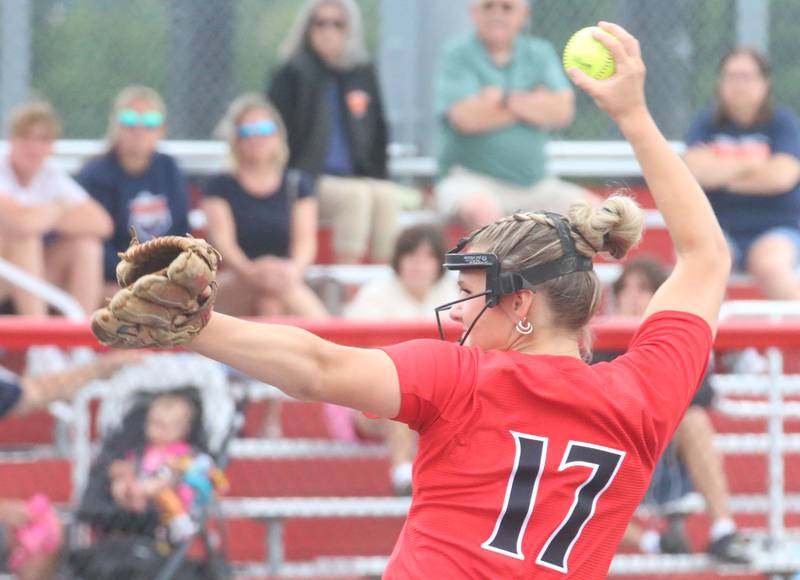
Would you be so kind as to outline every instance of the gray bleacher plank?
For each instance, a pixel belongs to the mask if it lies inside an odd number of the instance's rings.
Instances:
[[[785,572],[800,569],[800,552],[792,553],[796,546],[788,546],[779,551],[754,551],[754,564],[749,566],[719,564],[705,554],[665,555],[651,555],[627,554],[615,556],[609,572],[612,576],[643,575],[650,574],[656,577],[668,575],[715,572],[721,574],[746,574],[759,573],[768,574]],[[306,578],[323,575],[328,577],[358,575],[381,575],[388,561],[387,557],[331,557],[302,562],[285,562],[280,566],[279,576],[290,578]],[[236,576],[264,576],[271,570],[264,564],[258,563],[236,564]]]
[[[405,517],[410,505],[410,497],[304,497],[302,498],[228,498],[220,501],[221,515],[230,518],[274,519],[303,518],[356,517]]]
[[[317,497],[255,498],[232,497],[221,500],[221,514],[229,518],[271,519],[348,517],[358,518],[385,517],[404,517],[410,505],[410,498],[404,497]],[[769,510],[768,498],[762,494],[738,494],[732,496],[730,500],[731,510],[736,514],[762,514]],[[800,494],[788,494],[784,500],[786,513],[800,513]],[[703,502],[699,501],[686,505],[686,511],[694,512],[703,510]]]
[[[232,441],[229,449],[230,457],[245,459],[272,459],[324,457],[328,458],[355,457],[360,458],[383,457],[387,455],[386,447],[381,444],[355,443],[341,442],[325,439],[315,439],[287,438],[285,439],[236,439]]]
[[[641,177],[641,171],[629,144],[624,141],[588,141],[554,140],[547,143],[546,150],[549,171],[555,175],[577,177],[620,178]],[[204,141],[164,140],[159,145],[159,149],[175,157],[185,172],[195,175],[208,175],[228,170],[229,166],[227,144],[222,141]],[[69,172],[74,174],[88,158],[100,154],[108,144],[103,140],[58,140],[55,144],[54,163]],[[436,160],[431,157],[419,157],[391,154],[389,161],[389,172],[396,179],[421,178],[429,180],[436,176],[437,167]],[[670,144],[680,154],[684,149],[684,145],[677,141]],[[8,151],[8,141],[0,141],[0,155]],[[395,152],[398,147],[389,147],[390,153]]]
[[[379,443],[340,442],[328,439],[289,438],[285,439],[248,439],[233,439],[230,448],[230,457],[245,459],[295,459],[323,457],[328,458],[364,458],[385,457],[387,453],[386,447]],[[743,433],[716,434],[714,441],[716,446],[723,454],[730,455],[755,454],[764,453],[769,449],[770,441],[768,434]],[[784,452],[793,454],[800,453],[800,434],[796,433],[784,434]],[[12,453],[9,457],[19,457],[21,461],[26,452]],[[40,457],[49,458],[48,450],[53,449],[47,446]],[[0,461],[4,458],[4,454],[0,451]]]

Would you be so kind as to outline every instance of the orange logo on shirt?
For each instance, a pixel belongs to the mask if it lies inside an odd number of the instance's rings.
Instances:
[[[371,98],[369,94],[362,90],[354,90],[347,93],[346,98],[347,106],[350,112],[354,117],[361,118],[366,114]]]

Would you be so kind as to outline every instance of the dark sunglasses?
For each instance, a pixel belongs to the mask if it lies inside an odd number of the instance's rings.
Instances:
[[[263,137],[273,135],[277,130],[277,124],[272,120],[263,120],[250,123],[238,125],[237,132],[239,137],[244,139],[258,136]]]
[[[164,122],[164,115],[159,111],[148,111],[140,113],[131,109],[123,109],[117,113],[117,120],[120,125],[126,127],[142,127],[150,129],[160,128]]]
[[[347,25],[346,21],[339,19],[334,19],[314,18],[311,23],[314,28],[319,29],[323,29],[330,28],[334,29],[338,31],[342,31],[346,29]]]
[[[503,13],[508,14],[512,12],[515,8],[515,4],[512,2],[486,1],[488,2],[483,2],[480,6],[482,10],[486,12],[490,12],[496,9],[500,9]]]

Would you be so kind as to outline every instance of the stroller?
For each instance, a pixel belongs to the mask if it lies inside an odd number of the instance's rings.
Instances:
[[[221,580],[231,576],[225,557],[224,527],[213,529],[212,523],[218,513],[218,504],[214,501],[191,514],[196,531],[187,538],[175,541],[165,534],[160,515],[152,505],[143,512],[127,511],[112,499],[109,467],[113,461],[140,454],[146,446],[145,425],[149,406],[156,397],[167,394],[184,398],[195,411],[187,441],[195,452],[208,454],[219,468],[225,468],[228,446],[242,424],[242,410],[230,390],[224,368],[204,358],[188,354],[159,354],[146,357],[143,364],[123,370],[103,393],[98,418],[99,451],[91,464],[77,510],[73,547],[67,559],[68,577],[77,580],[87,579],[177,580],[190,579]],[[199,559],[193,555],[199,544],[204,556]]]

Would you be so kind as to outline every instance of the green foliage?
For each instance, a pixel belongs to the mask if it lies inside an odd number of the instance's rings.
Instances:
[[[97,138],[104,134],[107,114],[112,100],[120,89],[130,84],[146,84],[163,92],[166,82],[167,69],[168,21],[164,2],[160,0],[79,0],[68,2],[61,0],[36,0],[33,4],[33,94],[50,100],[61,114],[65,129],[65,136],[72,138]]]
[[[263,91],[266,85],[268,74],[275,69],[278,63],[279,48],[285,36],[293,26],[298,10],[302,3],[292,0],[239,0],[236,27],[235,52],[237,65],[235,82],[237,94],[248,91]],[[378,21],[380,4],[380,0],[358,0],[362,12],[368,47],[373,50],[377,43],[379,25]]]
[[[531,33],[548,39],[553,45],[560,58],[567,41],[574,32],[586,26],[594,25],[600,20],[612,20],[615,8],[615,0],[598,0],[591,2],[579,0],[536,0],[533,4]],[[593,104],[590,98],[581,92],[576,91],[576,117],[574,123],[567,128],[554,134],[554,138],[577,139],[606,139],[609,125],[607,118]]]
[[[795,56],[794,49],[797,43],[797,23],[800,18],[800,4],[795,0],[773,0],[769,3],[770,15],[770,57],[773,69],[773,80],[775,97],[778,102],[794,108],[796,112],[800,113],[800,60]]]
[[[50,100],[63,117],[66,136],[72,138],[97,138],[105,132],[106,114],[116,93],[128,84],[146,84],[165,94],[169,72],[169,6],[166,0],[33,0],[33,94]],[[236,2],[233,47],[235,61],[233,78],[234,94],[250,91],[264,91],[268,72],[276,65],[278,48],[293,22],[300,2],[293,0],[229,0]],[[377,44],[380,0],[358,0],[364,16],[368,45],[373,49]],[[202,33],[212,36],[217,30],[212,26]]]
[[[170,0],[33,0],[33,87],[35,94],[51,100],[63,118],[67,138],[96,138],[104,134],[107,112],[114,95],[127,84],[146,84],[166,93],[170,72]],[[625,23],[637,9],[643,44],[657,45],[656,40],[676,39],[675,69],[672,75],[652,75],[648,82],[648,94],[669,106],[682,108],[684,118],[712,102],[719,58],[736,43],[736,0],[672,0],[668,2],[648,0],[534,0],[532,33],[549,39],[560,53],[567,39],[577,29],[605,18]],[[232,44],[234,59],[231,94],[264,90],[267,76],[277,63],[278,47],[292,25],[301,2],[297,0],[227,0],[235,3]],[[770,53],[773,64],[775,93],[779,102],[795,107],[800,106],[800,62],[789,47],[796,44],[796,22],[800,21],[800,3],[795,0],[771,0],[770,5]],[[578,95],[577,121],[555,138],[582,139],[602,139],[617,138],[609,122],[582,93]],[[381,0],[357,0],[363,12],[368,45],[374,52],[379,40]],[[686,87],[687,94],[673,100],[674,80]],[[210,37],[220,31],[212,21],[202,33]],[[681,22],[682,30],[670,30],[663,22]],[[672,10],[683,11],[678,19],[663,19]],[[675,127],[668,136],[680,139],[683,129]],[[656,55],[648,54],[651,65]]]

